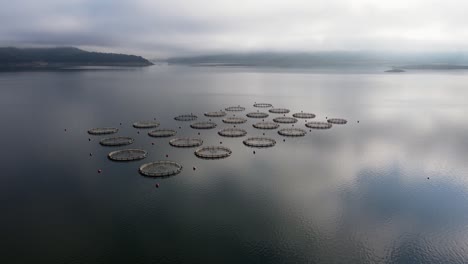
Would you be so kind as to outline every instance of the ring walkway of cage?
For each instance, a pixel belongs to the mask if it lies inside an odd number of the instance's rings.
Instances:
[[[118,132],[119,131],[118,128],[110,127],[103,127],[101,128],[93,128],[88,130],[88,134],[94,135],[98,135],[113,134]]]
[[[196,156],[203,159],[220,159],[229,157],[232,153],[232,152],[229,148],[221,146],[205,146],[207,147],[202,147],[196,150],[195,153]]]
[[[139,171],[142,175],[150,177],[165,177],[172,176],[178,174],[182,171],[183,167],[179,163],[172,161],[154,161],[156,162],[152,162],[144,164],[140,166]]]
[[[134,139],[130,137],[124,137],[120,136],[122,137],[115,137],[103,138],[99,143],[104,146],[122,146],[132,144],[134,141]]]
[[[140,160],[146,158],[147,154],[147,151],[140,149],[126,149],[122,150],[119,150],[111,152],[108,154],[108,158],[115,161],[127,161]]]
[[[201,146],[203,144],[203,140],[198,138],[174,138],[169,141],[169,144],[174,147],[186,148],[195,147]]]

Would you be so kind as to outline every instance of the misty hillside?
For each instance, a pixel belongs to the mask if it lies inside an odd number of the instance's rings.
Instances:
[[[5,47],[0,49],[0,66],[8,67],[33,66],[39,66],[58,65],[62,64],[69,65],[112,65],[139,66],[145,66],[153,64],[142,57],[131,55],[107,53],[91,52],[72,47],[48,48],[23,48]]]
[[[431,68],[431,64],[440,69],[452,69],[454,65],[468,65],[468,55],[463,53],[386,53],[364,52],[318,52],[314,53],[257,53],[227,54],[209,55],[189,57],[180,57],[170,58],[165,61],[171,64],[183,64],[196,66],[203,65],[235,65],[265,67],[297,67],[301,68],[324,67],[353,67],[384,66],[388,67],[395,66],[413,68],[423,66],[426,68]]]

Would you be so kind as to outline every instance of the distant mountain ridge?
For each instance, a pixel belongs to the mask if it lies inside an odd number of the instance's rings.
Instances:
[[[377,52],[329,51],[327,52],[295,53],[271,53],[265,52],[253,53],[223,54],[205,55],[189,57],[173,57],[164,61],[170,64],[178,64],[196,66],[242,66],[265,67],[288,67],[305,68],[328,67],[341,67],[345,68],[358,67],[404,67],[408,69],[463,69],[467,67],[468,63],[468,53],[458,52],[421,52],[417,53]]]
[[[0,49],[0,68],[57,68],[69,66],[148,66],[153,64],[142,57],[133,55],[119,54],[110,53],[90,52],[73,47],[41,48],[26,48],[4,47]]]

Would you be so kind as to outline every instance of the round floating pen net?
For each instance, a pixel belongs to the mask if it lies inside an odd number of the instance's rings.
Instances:
[[[225,137],[242,137],[246,135],[247,133],[247,131],[243,129],[237,128],[226,128],[219,131],[218,134]]]
[[[245,109],[245,107],[237,106],[233,106],[225,108],[225,111],[233,111],[237,112],[240,111],[244,111]]]
[[[111,138],[106,138],[102,139],[99,143],[104,146],[120,146],[132,144],[134,141],[134,139],[129,137],[109,137]]]
[[[264,137],[254,137],[244,140],[243,142],[246,146],[258,148],[262,148],[273,147],[276,143],[277,142],[273,139]]]
[[[123,149],[125,150],[121,150],[110,152],[108,155],[109,159],[116,161],[128,161],[144,159],[147,155],[147,151],[140,149]]]
[[[100,135],[109,134],[113,134],[118,132],[118,130],[117,128],[109,127],[104,127],[102,128],[93,128],[89,130],[88,131],[89,134],[94,135]]]
[[[217,125],[216,123],[212,122],[195,122],[197,123],[193,123],[189,126],[195,129],[211,129],[216,127]]]
[[[282,123],[289,124],[296,123],[298,120],[296,118],[290,117],[276,117],[278,118],[274,118],[273,121],[277,123]]]
[[[220,159],[229,157],[232,153],[232,152],[229,148],[220,146],[206,146],[208,147],[203,147],[196,150],[195,153],[196,156],[203,159]]]
[[[323,122],[315,121],[317,122],[310,122],[306,123],[306,127],[314,129],[329,129],[333,126],[332,125],[331,123]]]
[[[249,113],[245,116],[252,118],[266,118],[270,115],[269,114],[262,112],[252,112],[250,113]]]
[[[203,144],[203,140],[198,138],[175,138],[171,140],[169,142],[170,146],[187,148],[192,147],[197,147],[202,145]]]
[[[272,122],[260,122],[252,125],[254,126],[252,127],[259,129],[277,129],[280,125],[276,123]]]
[[[208,112],[204,113],[205,116],[210,117],[222,117],[226,116],[227,113],[223,111],[216,111],[214,112]]]
[[[247,122],[247,119],[240,117],[228,117],[221,120],[225,123],[232,124],[241,124]]]
[[[160,125],[159,122],[153,121],[141,121],[133,123],[133,127],[138,128],[146,129],[147,128],[154,128],[159,126]]]
[[[196,115],[190,114],[183,114],[185,115],[180,115],[174,118],[175,120],[180,121],[192,121],[197,119],[198,117]]]
[[[306,135],[307,132],[305,130],[298,128],[284,128],[279,130],[278,133],[279,134],[283,136],[292,137],[300,137]]]
[[[183,167],[179,163],[171,161],[154,161],[156,162],[147,163],[140,166],[139,171],[142,175],[150,177],[166,177],[175,175],[180,173],[181,172]]]
[[[150,133],[147,134],[152,137],[170,137],[176,135],[177,132],[175,130],[169,129],[159,129],[148,132]]]
[[[273,105],[268,103],[256,103],[252,106],[259,108],[266,108],[273,107]]]
[[[285,108],[271,108],[273,109],[269,109],[270,114],[271,113],[280,114],[285,114],[290,112],[290,110]]]
[[[327,123],[336,124],[346,124],[347,122],[347,120],[346,119],[338,118],[331,118],[327,120],[329,122]]]
[[[316,115],[312,113],[306,113],[300,112],[302,113],[297,113],[293,114],[293,117],[297,118],[306,119],[312,119],[316,117]]]

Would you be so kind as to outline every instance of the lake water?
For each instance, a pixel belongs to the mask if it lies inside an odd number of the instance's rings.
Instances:
[[[0,263],[397,263],[467,263],[468,258],[468,75],[466,71],[438,72],[434,71],[385,74],[378,71],[343,72],[276,69],[155,66],[141,69],[101,69],[52,72],[0,72],[0,117],[2,121],[2,171],[0,179],[0,235]],[[219,129],[230,126],[213,117],[219,127],[211,130],[193,130],[188,122],[179,122],[172,119],[179,114],[195,113],[204,121],[203,113],[238,105],[248,108],[236,116],[255,110],[254,101],[291,109],[291,114],[300,111],[316,113],[318,121],[332,116],[346,118],[349,123],[326,130],[313,130],[302,138],[284,138],[273,131],[253,129],[254,118],[237,127],[247,130],[249,136],[265,135],[278,141],[275,147],[255,150],[242,144],[243,138],[224,138],[217,135]],[[132,122],[155,119],[161,123],[160,128],[175,128],[179,136],[196,136],[199,131],[205,146],[221,144],[232,149],[232,156],[221,160],[203,160],[196,157],[191,149],[171,148],[167,138],[150,138],[147,131],[132,128]],[[148,158],[139,161],[119,163],[107,160],[107,153],[118,148],[99,146],[99,137],[86,134],[89,128],[114,125],[120,129],[118,135],[135,137],[135,142],[129,146],[148,150]],[[181,174],[168,178],[147,178],[138,174],[139,165],[155,160],[174,160],[185,166]],[[304,128],[305,120],[299,120],[295,127]]]

